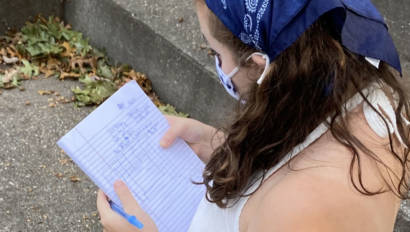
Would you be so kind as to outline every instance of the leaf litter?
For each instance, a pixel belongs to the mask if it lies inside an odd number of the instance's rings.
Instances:
[[[16,88],[25,89],[20,85],[23,80],[38,79],[41,74],[46,78],[54,77],[63,80],[69,79],[77,81],[82,85],[71,89],[74,95],[72,99],[68,99],[59,95],[49,103],[49,107],[56,107],[56,104],[73,102],[78,107],[98,105],[102,103],[127,82],[135,80],[158,108],[165,114],[175,115],[188,118],[187,114],[177,112],[173,106],[162,103],[152,89],[152,84],[145,74],[135,71],[128,65],[111,65],[105,53],[91,46],[88,40],[79,32],[72,30],[70,25],[66,24],[57,17],[51,17],[47,19],[38,15],[33,22],[29,22],[19,31],[8,31],[5,36],[0,36],[0,89],[9,89]],[[51,90],[39,90],[38,95],[52,95],[56,93]]]

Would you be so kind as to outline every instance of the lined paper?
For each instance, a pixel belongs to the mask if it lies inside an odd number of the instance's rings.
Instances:
[[[167,120],[146,95],[134,80],[125,85],[63,137],[57,143],[106,195],[116,204],[122,207],[121,203],[114,191],[113,184],[116,180],[121,179],[127,184],[136,200],[155,222],[160,232],[174,232],[187,231],[198,205],[205,193],[204,186],[193,185],[191,181],[201,181],[204,165],[186,143],[179,138],[171,148],[164,149],[159,146],[159,141],[169,127]]]

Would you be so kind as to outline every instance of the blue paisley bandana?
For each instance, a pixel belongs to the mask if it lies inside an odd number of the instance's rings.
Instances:
[[[398,54],[383,18],[370,0],[206,0],[207,5],[232,33],[239,38],[245,43],[266,53],[272,61],[282,52],[292,44],[321,16],[328,12],[333,24],[339,32],[342,44],[348,49],[353,52],[374,61],[381,60],[389,64],[401,73],[401,67]]]

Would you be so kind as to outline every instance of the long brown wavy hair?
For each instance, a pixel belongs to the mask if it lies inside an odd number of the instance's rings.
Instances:
[[[396,149],[386,120],[371,104],[362,90],[373,82],[382,83],[392,88],[399,98],[395,110],[398,130],[405,144],[410,148],[409,131],[402,119],[401,115],[409,118],[409,99],[401,84],[386,64],[382,62],[378,69],[369,64],[364,58],[349,51],[340,44],[340,32],[334,31],[325,14],[305,32],[294,44],[279,55],[270,65],[268,75],[260,86],[254,85],[248,93],[241,97],[246,99],[245,105],[239,101],[232,124],[225,129],[226,139],[222,145],[216,148],[203,173],[203,183],[207,189],[207,200],[216,204],[222,208],[228,207],[228,200],[237,200],[243,196],[250,196],[244,194],[255,173],[262,172],[262,182],[268,169],[276,165],[297,145],[303,142],[310,133],[320,124],[325,121],[334,138],[350,150],[352,155],[350,166],[350,179],[356,190],[365,195],[374,195],[390,191],[403,200],[408,198],[409,148]],[[341,116],[346,107],[347,100],[358,92],[362,97],[383,120],[389,133],[390,151],[395,160],[401,165],[401,171],[398,175],[378,158],[376,154],[362,144],[360,140],[349,132],[347,119]],[[203,0],[196,0],[202,10],[207,10],[210,29],[212,36],[229,48],[236,55],[238,64],[256,69],[256,64],[245,59],[256,50],[244,44],[227,29],[224,25],[208,8]],[[359,150],[380,164],[388,170],[388,177],[383,178],[387,186],[377,191],[369,191],[362,180],[361,162]],[[398,184],[393,184],[392,175]],[[357,179],[352,176],[357,173]]]

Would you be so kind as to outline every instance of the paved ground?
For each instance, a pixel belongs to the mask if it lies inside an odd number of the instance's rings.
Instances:
[[[76,109],[72,104],[59,105],[55,108],[48,107],[48,99],[54,96],[40,96],[36,91],[41,90],[54,90],[65,96],[71,96],[70,87],[76,84],[72,82],[62,82],[52,79],[24,82],[25,91],[14,90],[4,91],[0,97],[0,209],[0,231],[100,231],[95,205],[96,187],[73,163],[67,161],[67,156],[56,146],[56,141],[91,111],[91,108]],[[78,176],[81,180],[75,183],[70,180],[70,176]],[[26,105],[26,101],[30,101],[30,105]]]

